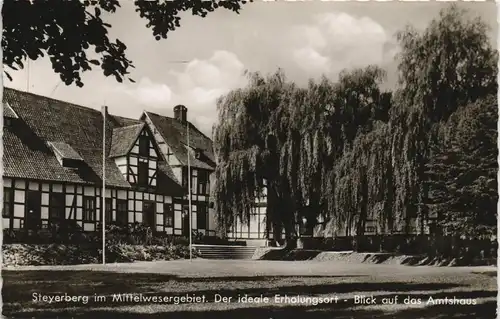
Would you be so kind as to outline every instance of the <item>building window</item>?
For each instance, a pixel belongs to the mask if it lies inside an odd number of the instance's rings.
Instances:
[[[147,186],[148,184],[148,173],[149,169],[148,164],[147,162],[139,162],[138,165],[138,184],[141,186]]]
[[[156,207],[155,202],[151,201],[144,201],[143,204],[143,223],[153,229],[155,228],[156,220]]]
[[[139,138],[139,154],[140,156],[149,157],[149,140],[147,136],[145,135],[141,135]]]
[[[209,192],[209,176],[208,171],[204,171],[200,170],[199,169],[198,174],[197,183],[198,181],[197,188],[197,193],[200,194],[208,194]]]
[[[12,201],[13,190],[9,188],[4,188],[3,208],[2,215],[4,217],[8,217],[12,216],[13,208],[13,199]]]
[[[128,201],[126,200],[121,199],[117,199],[116,208],[116,218],[117,222],[121,225],[127,225],[128,223]]]
[[[50,194],[49,203],[49,219],[54,220],[61,220],[65,219],[65,197],[64,193],[52,193]]]
[[[182,185],[184,188],[188,188],[189,184],[188,183],[188,173],[190,170],[191,180],[191,191],[194,192],[196,188],[196,184],[194,182],[194,178],[193,174],[195,169],[194,169],[191,167],[188,171],[188,167],[183,167],[182,170]]]
[[[197,229],[208,229],[207,224],[207,207],[206,203],[199,203],[197,207]]]
[[[366,226],[366,232],[370,233],[374,233],[375,231],[375,227],[373,226]]]
[[[110,224],[112,221],[112,199],[110,198],[106,198],[105,201],[105,220],[106,224]],[[101,217],[102,219],[102,215],[101,213]]]
[[[95,221],[96,217],[96,201],[94,197],[92,197],[84,196],[83,218],[84,221]]]
[[[174,211],[172,205],[173,204],[164,204],[164,226],[169,227],[174,227]]]
[[[24,228],[31,230],[36,230],[40,229],[41,225],[41,191],[36,191],[30,190],[26,192],[25,219]]]

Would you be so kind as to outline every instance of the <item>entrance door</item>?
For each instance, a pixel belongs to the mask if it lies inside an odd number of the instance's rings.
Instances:
[[[25,226],[26,230],[37,230],[41,228],[41,193],[38,191],[27,191],[26,197]]]
[[[182,235],[186,237],[189,237],[190,233],[189,231],[190,227],[189,212],[189,210],[186,206],[184,209],[182,220]]]
[[[143,219],[144,223],[150,227],[154,232],[156,228],[155,225],[155,214],[156,216],[155,203],[152,201],[145,201],[143,204]]]

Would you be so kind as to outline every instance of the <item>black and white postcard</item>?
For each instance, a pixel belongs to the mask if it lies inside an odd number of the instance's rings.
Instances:
[[[356,318],[495,318],[497,305],[498,91],[497,9],[494,1],[475,2],[166,0],[2,0],[2,145],[1,152],[2,250],[2,318],[211,318],[215,319]]]

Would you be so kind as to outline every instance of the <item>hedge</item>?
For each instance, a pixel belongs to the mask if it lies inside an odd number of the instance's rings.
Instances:
[[[46,265],[61,265],[95,263],[102,263],[102,235],[99,231],[91,233],[83,232],[76,223],[70,221],[63,224],[53,224],[50,228],[42,229],[36,233],[32,233],[22,230],[4,230],[3,261],[5,266]],[[106,231],[106,262],[125,262],[166,260],[189,258],[189,242],[186,238],[170,236],[163,234],[153,234],[149,228],[142,224],[133,224],[128,226],[108,225]],[[198,257],[199,253],[193,249],[193,257]],[[198,241],[202,237],[198,234],[194,234]]]

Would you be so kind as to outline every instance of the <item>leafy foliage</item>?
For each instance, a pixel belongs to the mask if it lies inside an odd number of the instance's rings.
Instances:
[[[334,83],[325,78],[318,82],[311,81],[307,88],[300,88],[287,81],[282,71],[267,77],[250,73],[250,85],[246,88],[233,91],[219,100],[219,125],[213,130],[218,161],[216,173],[216,197],[221,225],[227,228],[236,218],[249,219],[256,197],[262,190],[266,180],[268,221],[277,233],[283,228],[289,238],[295,235],[295,225],[304,218],[314,223],[320,215],[326,217],[336,204],[334,188],[335,182],[334,168],[343,150],[349,150],[357,135],[374,125],[387,107],[387,96],[381,92],[379,85],[385,75],[382,70],[374,66],[342,73],[338,83]],[[339,201],[343,204],[349,199],[339,196]],[[338,214],[347,214],[344,209]]]
[[[72,220],[58,224],[54,224],[51,230],[41,230],[36,234],[29,234],[21,230],[16,231],[10,230],[4,232],[3,259],[5,266],[78,264],[87,263],[97,263],[102,261],[102,241],[101,233],[84,233]],[[164,235],[152,234],[151,230],[144,224],[137,223],[125,226],[111,224],[106,226],[106,262],[122,262],[167,260],[189,258],[189,243],[187,239]],[[193,248],[193,257],[195,258],[200,254]]]
[[[398,34],[402,50],[399,59],[400,86],[395,95],[395,102],[391,114],[391,126],[392,148],[394,167],[393,172],[394,184],[397,191],[393,207],[398,222],[408,222],[409,218],[416,218],[420,220],[421,231],[423,231],[423,220],[428,214],[426,205],[420,205],[428,196],[428,184],[422,182],[426,179],[425,164],[431,157],[430,151],[438,136],[440,123],[447,120],[459,107],[473,102],[497,91],[497,66],[498,56],[487,37],[487,27],[479,18],[473,19],[467,17],[465,11],[458,9],[455,4],[440,12],[440,17],[432,21],[427,29],[421,34],[409,28]]]
[[[439,19],[433,20],[423,33],[418,33],[415,29],[408,27],[397,35],[402,50],[399,56],[400,93],[404,102],[420,110],[422,116],[433,123],[445,119],[460,106],[476,100],[497,90],[497,63],[498,55],[496,49],[492,47],[487,35],[488,27],[479,18],[471,19],[466,17],[467,11],[459,9],[456,5],[452,5],[448,9],[441,11]]]
[[[98,263],[102,261],[102,250],[97,247],[89,245],[45,244],[5,244],[2,248],[3,266],[10,266],[47,265],[66,265]],[[117,262],[149,261],[164,260],[169,260],[189,258],[189,247],[184,245],[176,245],[172,244],[161,246],[152,246],[121,244],[114,244],[107,245],[106,252],[106,262],[110,263]],[[195,258],[199,255],[197,251],[193,251],[193,257]]]
[[[399,59],[400,83],[394,94],[380,89],[386,73],[376,66],[343,71],[336,82],[324,78],[319,81],[311,81],[307,87],[299,87],[287,80],[282,70],[267,77],[250,73],[249,85],[223,96],[218,103],[219,123],[213,131],[217,158],[215,196],[220,227],[227,229],[238,218],[248,222],[256,198],[264,186],[263,179],[267,184],[267,220],[277,237],[284,228],[288,240],[295,236],[296,227],[304,217],[311,223],[325,221],[324,236],[348,235],[363,235],[367,221],[374,222],[378,233],[392,233],[425,232],[430,207],[426,203],[432,182],[443,184],[445,195],[441,195],[443,202],[455,197],[453,213],[461,214],[462,222],[474,220],[473,225],[491,225],[493,218],[494,188],[493,175],[496,170],[496,147],[493,143],[473,151],[480,137],[492,139],[496,132],[492,98],[482,101],[496,92],[497,54],[487,39],[486,26],[478,19],[469,19],[454,5],[447,9],[421,34],[410,28],[398,34],[401,48]],[[453,166],[440,173],[441,180],[431,181],[434,177],[426,174],[426,163],[432,163],[437,174],[441,154],[431,152],[431,146],[439,144],[441,152],[454,152]],[[440,143],[443,123],[447,123],[448,138],[446,144]],[[464,174],[460,188],[453,178],[454,174]],[[486,155],[488,159],[486,171],[479,163]],[[465,107],[477,103],[487,107]],[[469,205],[475,205],[483,210],[471,209]]]
[[[81,74],[92,69],[92,66],[100,66],[105,76],[114,76],[119,83],[129,74],[133,64],[126,56],[126,44],[118,39],[113,40],[109,38],[108,31],[111,25],[105,22],[105,16],[116,13],[120,6],[119,0],[4,0],[2,9],[3,25],[2,44],[4,65],[16,70],[24,68],[27,59],[36,60],[45,56],[49,57],[55,73],[59,74],[63,82],[67,85],[74,83],[79,87],[83,86]],[[189,11],[194,15],[204,17],[218,8],[224,8],[239,13],[240,7],[248,1],[240,0],[228,0],[206,1],[202,0],[172,1],[161,0],[157,1],[138,0],[134,2],[136,12],[147,21],[146,27],[152,29],[153,36],[158,40],[167,38],[168,34],[180,27],[181,13]]]
[[[435,148],[434,153],[427,166],[427,172],[430,195],[424,203],[429,207],[429,213],[439,216],[440,221],[439,225],[447,233],[476,237],[496,235],[498,194],[497,190],[498,152],[496,143],[497,139],[497,125],[498,115],[497,102],[495,96],[489,96],[484,99],[459,109],[443,126],[440,139]]]

